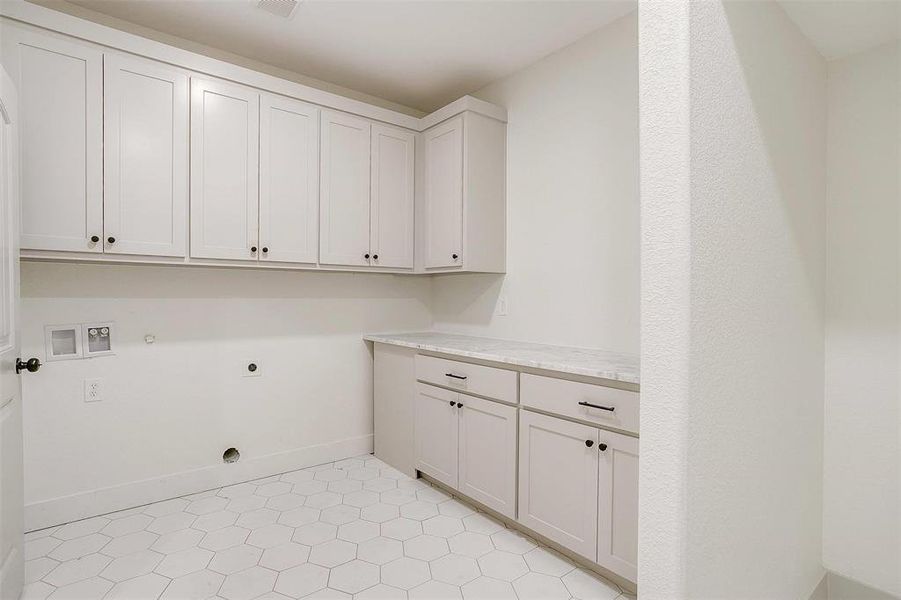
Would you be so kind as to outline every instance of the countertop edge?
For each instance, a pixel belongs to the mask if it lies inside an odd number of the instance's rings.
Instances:
[[[380,343],[413,349],[487,361],[496,363],[530,368],[607,380],[636,385],[640,385],[640,377],[634,376],[613,371],[600,371],[569,366],[564,364],[522,360],[497,354],[467,351],[424,343],[408,341],[377,334],[364,334],[363,340],[375,343]]]

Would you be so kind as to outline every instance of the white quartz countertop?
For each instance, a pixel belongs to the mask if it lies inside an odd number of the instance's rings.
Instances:
[[[368,341],[389,344],[427,351],[505,364],[586,376],[636,384],[640,383],[639,356],[594,349],[549,345],[435,332],[417,332],[409,333],[365,334],[364,339]]]

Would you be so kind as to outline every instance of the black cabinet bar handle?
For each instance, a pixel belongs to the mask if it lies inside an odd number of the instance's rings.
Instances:
[[[462,376],[450,373],[446,373],[445,376],[456,379],[462,380],[466,380],[468,376]]]
[[[577,405],[608,411],[614,411],[616,407],[610,407],[602,406],[590,403],[584,401],[580,401]]]

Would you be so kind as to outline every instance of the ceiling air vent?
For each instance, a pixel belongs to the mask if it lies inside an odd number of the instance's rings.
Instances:
[[[260,0],[258,4],[258,8],[275,15],[287,19],[291,17],[298,4],[298,0]]]

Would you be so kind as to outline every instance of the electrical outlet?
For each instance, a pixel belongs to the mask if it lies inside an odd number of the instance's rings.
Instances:
[[[506,297],[504,295],[498,299],[496,307],[496,316],[506,316],[508,313],[508,302]]]
[[[102,400],[102,379],[100,378],[84,379],[84,402],[97,402]]]
[[[242,376],[247,377],[260,377],[262,374],[262,366],[259,360],[247,360],[242,363]]]

